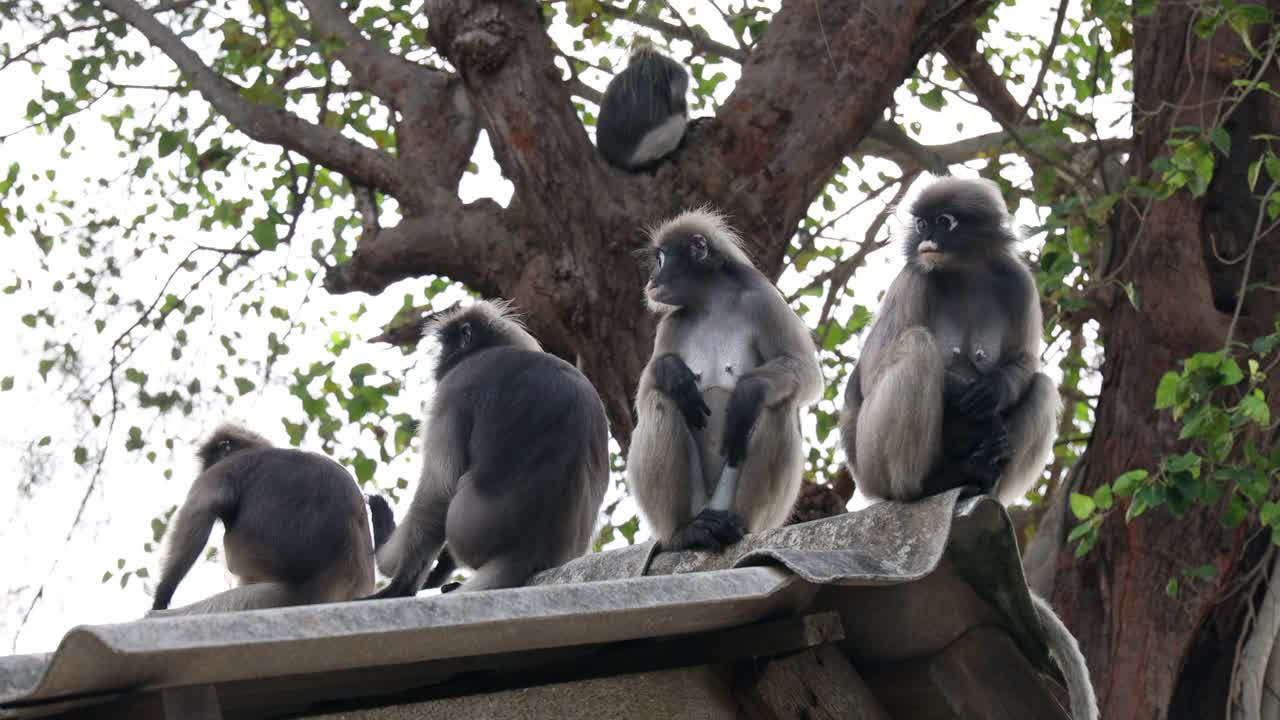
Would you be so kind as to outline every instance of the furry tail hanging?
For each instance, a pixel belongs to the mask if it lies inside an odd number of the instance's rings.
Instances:
[[[396,524],[393,512],[385,499],[381,495],[369,494],[366,498],[371,511],[373,538],[375,551],[383,546],[395,530]],[[439,555],[435,565],[423,585],[424,589],[436,588],[445,584],[457,569],[457,564],[446,546]]]
[[[1073,720],[1099,720],[1099,712],[1096,698],[1087,666],[1076,640],[1057,615],[1047,600],[1031,591],[1030,596],[1034,608],[1044,630],[1051,655],[1061,671],[1067,685]]]

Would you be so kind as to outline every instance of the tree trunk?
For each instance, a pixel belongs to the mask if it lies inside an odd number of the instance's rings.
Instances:
[[[1221,523],[1221,508],[1195,508],[1179,520],[1162,507],[1125,524],[1122,507],[1104,525],[1095,551],[1076,561],[1067,547],[1058,559],[1055,605],[1078,637],[1089,662],[1105,718],[1221,718],[1227,705],[1227,689],[1248,593],[1240,591],[1240,576],[1257,566],[1261,548],[1255,520],[1229,531]],[[1134,211],[1117,216],[1109,271],[1137,289],[1138,309],[1119,291],[1098,315],[1105,352],[1102,389],[1081,492],[1087,493],[1131,468],[1157,469],[1163,456],[1187,450],[1177,441],[1179,429],[1168,412],[1153,409],[1158,378],[1194,353],[1222,349],[1240,289],[1243,265],[1222,263],[1243,255],[1250,245],[1259,206],[1247,189],[1246,168],[1262,147],[1249,137],[1280,128],[1280,115],[1274,99],[1257,92],[1224,123],[1234,142],[1230,158],[1219,164],[1208,193],[1199,199],[1182,189],[1166,200],[1152,203],[1144,217]],[[1232,96],[1231,83],[1248,57],[1237,34],[1225,24],[1210,40],[1201,40],[1189,28],[1196,18],[1195,4],[1159,3],[1153,14],[1135,19],[1134,112],[1137,133],[1130,169],[1139,178],[1150,179],[1152,161],[1168,151],[1165,142],[1174,126],[1211,127],[1222,108],[1216,99]],[[1255,291],[1248,295],[1233,337],[1246,342],[1270,331],[1278,306],[1276,293]],[[1280,247],[1264,238],[1258,245],[1250,273],[1253,281],[1280,282]],[[1184,582],[1175,598],[1165,592],[1167,582],[1189,568],[1209,564],[1217,574],[1205,582]],[[1273,376],[1265,390],[1272,399],[1280,386]],[[1274,86],[1278,79],[1273,63],[1267,77]],[[1280,10],[1280,1],[1269,1],[1272,12]]]

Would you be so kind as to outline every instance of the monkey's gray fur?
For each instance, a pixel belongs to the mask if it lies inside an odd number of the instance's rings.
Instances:
[[[150,615],[194,614],[351,600],[373,590],[373,548],[364,499],[352,476],[340,465],[320,454],[273,447],[265,438],[237,425],[223,424],[196,451],[202,469],[171,524],[169,545]],[[226,567],[241,581],[238,587],[184,607],[167,610],[175,589],[201,554],[216,520],[223,521]]]
[[[1006,504],[1023,496],[1039,475],[1052,450],[1060,405],[1053,380],[1039,371],[1042,318],[1033,276],[1015,251],[1016,234],[997,188],[991,181],[944,178],[924,190],[912,205],[913,223],[906,233],[907,264],[890,286],[846,389],[840,428],[846,456],[860,489],[870,497],[910,501],[954,485],[975,481]],[[944,444],[944,430],[952,429],[961,435],[990,427],[995,438],[972,440],[989,467],[956,476],[961,468],[971,469]]]
[[[562,564],[588,551],[608,480],[607,422],[603,404],[594,388],[577,368],[544,351],[502,302],[481,301],[440,315],[425,327],[423,336],[435,341],[434,373],[436,385],[422,430],[424,464],[419,485],[405,518],[377,554],[378,567],[393,579],[375,598],[416,595],[446,542],[453,560],[476,571],[459,589],[467,591],[519,586],[538,571]]]
[[[1041,472],[1052,451],[1060,405],[1054,382],[1039,370],[1042,318],[1034,278],[1014,248],[1017,236],[997,186],[988,180],[944,178],[927,187],[912,204],[905,242],[907,264],[891,284],[847,386],[840,426],[845,455],[859,488],[870,497],[909,501],[958,485],[977,484],[1006,504],[1023,496]],[[1087,667],[1076,642],[1046,600],[1032,593],[1033,603],[1052,653],[1067,681],[1076,720],[1094,720],[1099,716]]]
[[[653,167],[677,149],[684,136],[688,123],[686,95],[688,87],[688,73],[682,65],[648,45],[640,45],[633,50],[626,68],[615,76],[608,85],[601,103],[597,125],[597,146],[607,162],[617,168],[633,172]]]
[[[814,343],[808,329],[769,280],[754,267],[740,246],[740,239],[719,214],[706,208],[685,212],[650,231],[654,268],[645,292],[649,307],[660,315],[653,353],[640,378],[636,404],[638,419],[627,462],[629,484],[641,510],[665,550],[701,547],[716,550],[750,532],[781,526],[788,517],[799,491],[804,460],[799,411],[822,395],[823,381]]]

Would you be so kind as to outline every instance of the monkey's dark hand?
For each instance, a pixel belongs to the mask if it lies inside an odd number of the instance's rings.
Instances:
[[[1013,457],[1013,449],[1008,436],[1007,427],[1002,420],[997,419],[989,427],[989,433],[978,445],[970,455],[961,462],[962,470],[971,483],[979,485],[985,492],[990,493],[994,491],[1003,472]]]
[[[706,417],[712,413],[698,389],[696,376],[679,355],[674,353],[669,353],[658,358],[653,369],[656,387],[673,399],[683,414],[688,425],[694,429],[703,429],[706,425]]]
[[[764,381],[754,377],[744,377],[736,385],[731,395],[727,406],[725,424],[721,445],[721,453],[730,467],[738,467],[745,457],[750,433],[760,413],[765,393]]]
[[[997,373],[992,373],[978,379],[962,391],[948,399],[944,412],[950,411],[963,417],[973,420],[983,420],[993,417],[1006,403],[1007,386]]]

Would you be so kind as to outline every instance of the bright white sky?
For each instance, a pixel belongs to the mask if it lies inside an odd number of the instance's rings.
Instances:
[[[72,625],[136,620],[148,607],[159,555],[144,552],[152,519],[181,500],[195,471],[189,446],[222,417],[241,419],[282,446],[288,443],[278,418],[303,419],[296,399],[287,394],[288,370],[323,356],[328,331],[291,336],[289,364],[276,369],[268,382],[255,378],[260,389],[238,399],[220,414],[201,414],[192,422],[166,415],[165,430],[186,437],[190,443],[153,463],[121,449],[129,425],[139,424],[145,435],[158,429],[142,423],[146,415],[123,415],[114,428],[102,475],[96,479],[83,519],[64,546],[78,503],[94,478],[71,460],[71,449],[83,441],[93,454],[105,439],[100,429],[95,436],[65,399],[70,388],[63,383],[42,384],[33,371],[45,335],[27,329],[19,317],[45,305],[64,315],[88,310],[78,293],[51,294],[38,266],[39,252],[31,238],[22,234],[6,240],[6,260],[0,264],[0,286],[11,286],[15,277],[34,280],[34,289],[0,297],[0,337],[9,337],[12,350],[0,357],[0,376],[16,376],[16,389],[0,396],[9,412],[0,421],[0,463],[21,470],[0,488],[0,575],[7,587],[0,613],[0,653],[49,651]],[[0,173],[17,160],[26,174],[57,170],[55,182],[32,180],[27,196],[57,187],[88,205],[125,207],[128,217],[154,202],[122,179],[103,189],[81,183],[85,175],[116,177],[137,162],[135,157],[120,159],[108,127],[97,118],[117,101],[103,101],[96,109],[73,119],[78,149],[70,159],[60,159],[61,139],[27,131],[0,145]],[[420,304],[426,280],[402,281],[377,297],[354,295],[329,297],[318,287],[308,293],[303,282],[270,292],[270,303],[286,307],[310,326],[353,335],[352,348],[339,359],[334,374],[343,375],[355,364],[369,361],[390,377],[408,377],[407,390],[392,410],[416,414],[427,389],[414,360],[384,346],[365,343],[411,292]],[[942,114],[922,108],[904,91],[898,93],[902,116],[922,124],[921,142],[938,144],[997,129],[981,112],[952,101]],[[346,205],[304,215],[296,247],[286,246],[254,267],[261,273],[315,269],[307,250],[313,238],[329,238],[334,214],[351,212]],[[187,361],[222,361],[216,337],[239,322],[239,299],[216,287],[205,299],[216,325],[210,337],[194,339]],[[0,104],[0,136],[24,126],[25,101],[39,93],[39,83],[23,66],[0,77],[8,101]],[[512,188],[501,176],[483,139],[475,157],[480,171],[463,179],[463,200],[490,196],[505,205]],[[238,233],[222,230],[201,233],[192,223],[177,223],[154,217],[147,226],[176,236],[175,246],[231,247],[241,238]],[[201,561],[182,584],[173,602],[182,605],[225,588],[227,579],[219,563]],[[125,267],[129,287],[159,288],[186,249],[175,255],[148,254]],[[857,301],[870,306],[901,263],[896,252],[886,250],[858,275]],[[1001,25],[1047,36],[1052,26],[1051,4],[1024,1],[1018,7],[1001,9]],[[107,341],[135,319],[130,310],[101,337],[90,333],[77,340],[87,362],[101,361],[90,377],[101,379]],[[829,235],[855,244],[884,203],[872,201],[837,224]],[[173,66],[156,52],[156,61],[139,71],[112,76],[118,83],[165,84],[171,81]],[[146,582],[100,582],[122,557],[125,569],[150,566],[151,576]],[[408,458],[393,468],[379,468],[378,479],[383,488],[416,476],[417,460]],[[161,337],[138,352],[158,374],[167,361],[169,344]],[[72,247],[55,250],[52,266],[70,272],[78,259]],[[711,9],[702,5],[698,18],[722,41],[730,42]],[[246,348],[262,348],[263,327],[240,327]],[[1110,107],[1095,109],[1103,117],[1117,117],[1127,111],[1128,98],[1115,98]],[[23,27],[0,27],[0,42],[22,45]],[[874,171],[898,174],[890,163],[868,162],[864,175],[875,186]],[[785,291],[800,287],[802,278],[791,270],[780,281]],[[262,179],[239,169],[233,180],[251,188]],[[22,619],[42,582],[46,591],[23,626]],[[1034,209],[1024,205],[1017,214],[1024,223],[1038,224]],[[619,522],[634,513],[634,506],[625,501],[614,515]],[[565,48],[573,37],[559,26],[552,33]],[[862,197],[853,191],[838,199],[838,210]],[[608,79],[597,73],[584,79],[601,90]],[[384,209],[385,225],[395,224],[394,204]],[[197,117],[205,112],[202,101],[187,100]],[[32,448],[44,435],[53,439],[47,448]],[[1019,58],[1027,74],[1034,77],[1036,67]],[[361,303],[369,310],[361,318],[351,318]],[[615,66],[624,59],[621,50],[610,54]],[[118,242],[105,232],[95,242]],[[319,447],[313,433],[303,447]],[[165,467],[173,467],[173,479],[163,477]],[[58,72],[57,62],[43,72]],[[724,84],[721,99],[733,88]],[[641,218],[638,227],[657,219]]]

